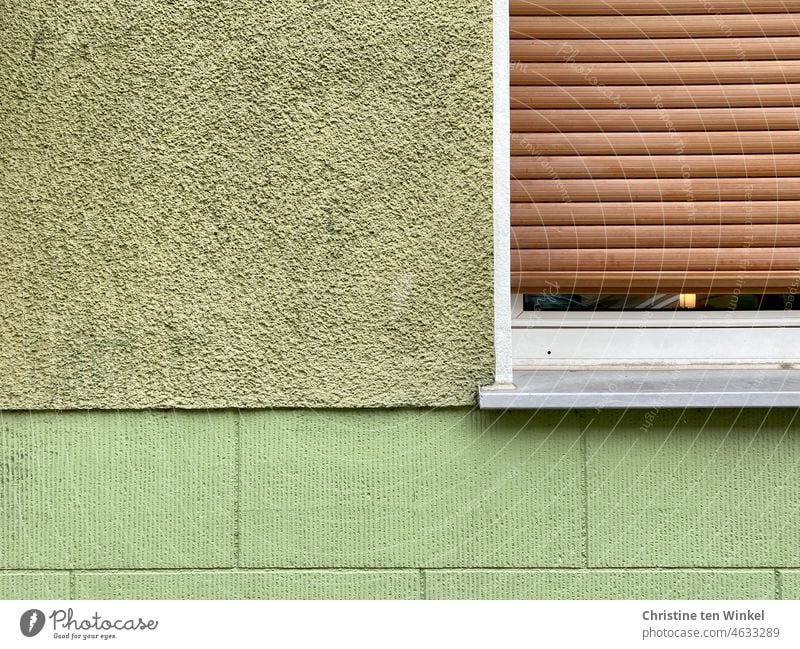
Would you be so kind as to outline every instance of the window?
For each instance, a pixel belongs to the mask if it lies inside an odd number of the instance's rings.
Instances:
[[[495,310],[497,365],[495,385],[483,390],[481,403],[525,407],[548,406],[547,398],[523,398],[519,386],[533,383],[530,372],[552,381],[565,376],[574,384],[561,386],[581,404],[647,406],[658,396],[673,405],[800,405],[800,386],[795,385],[800,356],[800,110],[794,106],[800,99],[800,29],[780,3],[760,3],[756,14],[746,0],[726,2],[722,14],[707,4],[667,0],[658,4],[618,0],[513,0],[495,3]],[[633,396],[620,402],[610,388],[593,401],[580,371],[619,372]],[[690,386],[694,398],[674,398]],[[667,369],[674,389],[663,388]]]

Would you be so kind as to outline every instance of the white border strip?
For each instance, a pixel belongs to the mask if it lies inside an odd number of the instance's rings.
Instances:
[[[510,130],[509,9],[508,0],[493,0],[493,226],[494,248],[494,313],[495,385],[507,387],[513,383],[512,358],[510,264]]]

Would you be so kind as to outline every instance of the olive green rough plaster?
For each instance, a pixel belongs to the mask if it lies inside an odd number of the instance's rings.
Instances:
[[[480,0],[376,0],[242,2],[222,1],[10,0],[0,13],[0,334],[0,409],[185,407],[457,405],[473,403],[477,384],[492,377],[491,130],[491,4]]]

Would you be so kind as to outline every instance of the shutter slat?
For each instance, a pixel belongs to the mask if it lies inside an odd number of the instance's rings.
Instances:
[[[697,109],[679,108],[663,110],[651,109],[598,109],[511,110],[511,129],[517,132],[535,131],[545,132],[596,131],[603,132],[688,130],[693,131],[785,129],[800,129],[800,108],[789,107],[783,108],[709,108]],[[675,142],[681,141],[676,135]]]
[[[536,38],[543,39],[566,38],[705,38],[779,36],[800,36],[800,13],[771,13],[767,14],[738,14],[726,15],[724,20],[713,14],[664,16],[599,16],[579,17],[519,16],[510,18],[511,38]]]
[[[512,290],[521,292],[570,294],[577,293],[612,293],[651,294],[655,292],[677,293],[681,292],[710,293],[750,292],[755,293],[795,293],[800,285],[800,271],[774,271],[742,271],[684,272],[680,271],[590,272],[573,271],[563,272],[550,272],[542,271],[528,272],[516,271],[511,273]]]
[[[623,226],[602,225],[598,226],[553,226],[543,227],[531,226],[513,227],[511,234],[512,248],[523,249],[544,249],[643,248],[701,248],[716,247],[723,248],[800,246],[800,224],[786,225],[735,225],[715,226],[711,225]]]
[[[800,153],[800,133],[796,130],[778,131],[729,131],[721,132],[705,131],[672,133],[654,132],[629,133],[624,132],[524,133],[511,133],[511,155],[537,154],[542,155],[657,154],[699,154]]]
[[[697,0],[510,0],[510,11],[511,15],[582,15],[626,14],[630,15],[665,14],[753,13],[793,11],[800,11],[800,2],[796,0],[715,0],[707,3]]]
[[[706,271],[711,268],[721,271],[772,270],[800,271],[800,256],[795,248],[735,248],[614,249],[516,249],[511,252],[511,271],[562,271],[567,270],[590,271],[683,271]]]
[[[511,180],[511,201],[516,202],[623,201],[713,201],[736,200],[800,200],[800,178],[761,178],[739,179],[629,179],[553,180]]]
[[[597,156],[511,156],[511,176],[517,179],[561,178],[566,179],[591,178],[680,178],[690,175],[695,178],[800,176],[800,154],[779,154],[775,155],[725,155]]]
[[[643,38],[594,40],[590,39],[567,40],[563,39],[545,40],[513,38],[510,44],[511,62],[647,62],[668,61],[678,62],[689,61],[742,61],[800,59],[800,38],[788,36],[776,37],[730,38],[700,38],[651,39]]]
[[[800,81],[800,60],[786,61],[685,62],[603,63],[516,63],[511,68],[511,85],[517,85],[633,85],[676,84],[684,85],[718,83],[790,83]]]
[[[512,109],[543,108],[655,108],[659,106],[666,108],[739,107],[787,107],[800,106],[800,84],[733,84],[729,85],[667,86],[660,85],[638,86],[513,86],[510,95]]]
[[[651,202],[557,203],[511,203],[511,226],[562,225],[651,225],[748,224],[768,223],[775,224],[800,224],[800,201],[736,201],[708,202]]]

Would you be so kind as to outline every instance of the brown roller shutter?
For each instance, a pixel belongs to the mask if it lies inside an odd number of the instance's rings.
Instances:
[[[793,293],[800,291],[800,0],[660,0],[511,0],[511,164],[512,286],[516,291],[578,293],[729,292]]]

